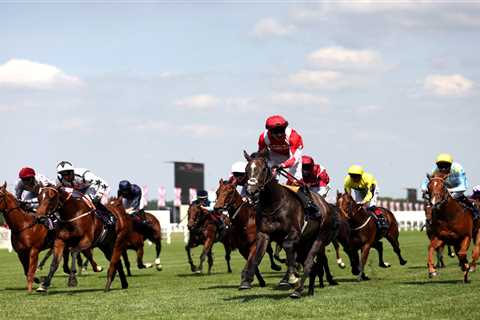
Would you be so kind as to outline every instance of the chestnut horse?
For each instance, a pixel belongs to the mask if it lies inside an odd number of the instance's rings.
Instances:
[[[153,215],[151,213],[145,212],[145,216],[148,226],[139,223],[136,217],[128,216],[132,221],[133,227],[132,231],[128,236],[126,242],[126,249],[122,252],[122,256],[124,261],[128,276],[131,276],[130,265],[127,252],[126,250],[129,249],[136,251],[137,257],[137,267],[141,269],[153,267],[151,263],[143,264],[144,246],[144,241],[148,240],[155,244],[156,254],[156,258],[154,262],[157,270],[161,272],[162,268],[160,259],[161,247],[161,227],[157,218]]]
[[[203,263],[208,256],[208,274],[211,274],[211,269],[213,265],[212,247],[215,242],[220,241],[223,243],[225,250],[225,258],[227,265],[228,273],[232,272],[230,264],[231,245],[229,236],[227,230],[221,239],[217,227],[216,222],[211,219],[211,213],[205,208],[199,204],[193,203],[188,207],[188,218],[189,240],[185,247],[188,259],[192,272],[201,273],[203,268]],[[200,263],[197,268],[194,264],[191,255],[191,249],[200,245],[203,245],[202,253],[200,257]]]
[[[107,207],[116,219],[115,227],[104,229],[103,223],[95,214],[95,207],[87,197],[75,190],[64,188],[45,187],[40,190],[39,199],[38,215],[45,215],[50,212],[58,212],[60,223],[56,230],[56,238],[54,244],[54,254],[48,275],[37,291],[46,292],[51,283],[52,278],[58,266],[63,251],[66,246],[71,248],[72,256],[72,267],[68,282],[68,286],[76,286],[76,260],[80,251],[98,246],[110,262],[107,274],[107,280],[104,291],[109,291],[116,272],[118,270],[123,290],[129,286],[120,259],[126,237],[131,230],[131,223],[126,216],[122,203],[117,199],[109,200]]]
[[[7,191],[6,182],[0,188],[0,211],[3,212],[5,220],[11,230],[11,239],[13,248],[17,254],[20,261],[23,267],[25,275],[27,279],[27,288],[28,292],[32,291],[33,282],[39,282],[35,275],[37,267],[39,252],[48,248],[47,237],[48,232],[46,227],[42,225],[36,224],[36,216],[28,214],[21,208],[14,195]]]
[[[243,201],[242,197],[238,192],[235,184],[224,181],[222,178],[219,182],[219,186],[216,192],[217,196],[214,210],[226,210],[230,216],[231,226],[229,232],[232,244],[232,249],[238,249],[240,253],[247,261],[245,266],[241,274],[241,281],[239,289],[250,289],[253,278],[247,278],[247,271],[254,263],[256,245],[255,208]],[[281,267],[275,264],[273,254],[273,249],[269,243],[267,250],[270,260],[272,270],[280,271]],[[255,273],[261,287],[265,287],[265,282],[257,266]]]
[[[383,236],[389,241],[393,248],[399,259],[400,265],[404,265],[408,262],[401,256],[401,251],[398,239],[399,233],[398,224],[392,212],[384,208],[376,207],[381,210],[389,224],[388,230],[379,230],[374,220],[373,214],[366,209],[361,204],[357,204],[349,193],[341,194],[337,192],[337,206],[342,215],[349,221],[351,229],[351,235],[350,244],[353,250],[361,250],[361,255],[360,272],[358,275],[358,280],[369,280],[365,273],[365,268],[370,249],[373,247],[378,251],[379,259],[379,266],[384,267],[390,266],[383,261],[383,245],[380,240]]]
[[[435,173],[433,176],[427,175],[429,181],[427,187],[428,203],[431,207],[431,224],[429,228],[430,239],[430,243],[428,247],[428,260],[427,264],[429,277],[433,277],[438,274],[434,265],[433,255],[436,250],[445,244],[452,245],[458,258],[461,269],[464,273],[463,281],[468,283],[468,275],[471,267],[473,271],[476,267],[476,262],[480,253],[480,236],[478,231],[478,227],[474,228],[473,214],[451,196],[445,184],[445,180],[449,174]],[[473,236],[476,244],[472,254],[472,263],[470,267],[467,257],[467,252]]]

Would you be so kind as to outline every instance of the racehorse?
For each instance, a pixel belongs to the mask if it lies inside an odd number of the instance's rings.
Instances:
[[[383,236],[389,241],[393,248],[399,259],[400,265],[404,265],[408,262],[401,256],[401,251],[398,239],[399,235],[398,224],[392,212],[384,208],[377,207],[377,210],[381,210],[385,218],[388,222],[389,226],[387,230],[380,230],[375,222],[376,217],[371,216],[374,214],[365,209],[362,204],[357,204],[350,194],[346,192],[342,194],[337,191],[337,206],[342,215],[349,221],[351,229],[351,235],[350,244],[353,250],[361,249],[361,255],[360,272],[358,275],[358,280],[369,280],[369,278],[365,273],[365,268],[370,249],[373,247],[378,251],[379,259],[379,266],[384,267],[390,267],[383,260],[383,245],[380,240]]]
[[[211,213],[205,208],[199,204],[193,202],[188,209],[188,218],[189,240],[185,247],[188,259],[192,272],[201,273],[203,268],[203,263],[208,256],[208,274],[211,274],[211,269],[213,265],[212,247],[215,242],[220,241],[223,243],[225,250],[225,258],[227,265],[228,273],[232,272],[230,264],[231,245],[228,230],[222,237],[220,234],[216,222],[211,219]],[[200,257],[200,263],[198,267],[194,265],[191,255],[191,249],[200,245],[203,245],[202,253]]]
[[[427,264],[429,277],[437,276],[437,272],[434,265],[433,256],[435,250],[445,244],[452,245],[458,258],[461,269],[464,273],[463,281],[467,284],[470,268],[473,272],[476,267],[476,262],[480,253],[480,238],[478,226],[474,226],[473,215],[470,210],[462,205],[451,196],[445,184],[445,180],[449,174],[435,173],[433,176],[427,175],[429,181],[427,187],[428,202],[432,209],[431,223],[429,232],[431,236],[430,243],[428,247],[428,260]],[[472,253],[472,262],[470,267],[467,256],[467,252],[473,236],[476,244]]]
[[[132,232],[128,235],[126,243],[126,249],[121,253],[124,261],[128,276],[131,276],[130,263],[128,258],[127,249],[135,250],[137,255],[137,267],[141,269],[153,267],[151,263],[143,264],[144,246],[144,241],[148,240],[155,244],[156,254],[156,258],[154,262],[157,270],[161,272],[162,268],[160,259],[161,247],[161,227],[157,218],[150,213],[144,212],[148,226],[145,225],[139,222],[137,217],[127,216],[132,220],[133,228]]]
[[[242,196],[237,192],[235,184],[220,179],[219,186],[216,192],[217,196],[214,210],[227,210],[231,223],[229,233],[232,243],[232,249],[238,249],[240,253],[247,261],[245,266],[241,274],[241,281],[239,289],[250,289],[253,278],[247,278],[247,271],[254,263],[256,247],[255,209],[249,204],[243,201]],[[271,245],[269,244],[267,249],[270,259],[272,269],[278,271],[282,269],[275,264]],[[265,282],[257,266],[255,273],[261,287],[265,287]]]
[[[58,212],[60,223],[56,230],[56,238],[54,244],[54,254],[48,275],[37,291],[46,293],[57,268],[63,251],[66,246],[71,248],[72,256],[72,267],[68,282],[68,286],[76,286],[76,260],[79,252],[97,246],[101,249],[105,256],[110,262],[107,274],[107,280],[104,291],[109,291],[116,272],[118,270],[121,282],[122,289],[127,289],[128,283],[120,259],[126,237],[133,227],[127,217],[121,201],[117,199],[110,199],[106,207],[117,218],[114,228],[104,228],[103,222],[95,215],[95,207],[87,197],[75,190],[64,188],[45,187],[40,190],[39,197],[39,206],[37,210],[37,215],[46,215],[51,212]]]
[[[27,281],[27,288],[28,292],[32,292],[33,282],[40,282],[35,276],[37,265],[39,252],[48,248],[49,246],[47,239],[47,235],[48,231],[46,227],[42,225],[36,224],[36,217],[27,213],[21,208],[14,195],[7,191],[5,182],[0,188],[0,211],[3,212],[5,220],[11,231],[11,239],[13,248],[17,254],[23,268]]]
[[[247,190],[250,200],[256,206],[256,221],[257,237],[255,263],[247,270],[249,278],[260,263],[270,239],[282,244],[287,256],[287,271],[278,286],[282,288],[289,288],[295,284],[295,289],[289,297],[300,298],[303,292],[305,280],[309,277],[312,284],[310,276],[316,274],[312,271],[315,257],[323,267],[323,258],[325,254],[325,248],[335,237],[337,227],[335,213],[320,195],[312,193],[312,197],[319,208],[320,219],[310,221],[302,233],[302,229],[305,223],[304,218],[304,207],[298,196],[291,190],[282,186],[277,182],[268,165],[268,159],[269,155],[267,149],[250,155],[244,151],[244,155],[248,163],[246,167],[247,181],[248,185]],[[297,261],[303,265],[304,271],[300,281],[295,274]]]

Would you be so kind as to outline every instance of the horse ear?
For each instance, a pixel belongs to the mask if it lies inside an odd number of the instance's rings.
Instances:
[[[5,181],[2,187],[4,189],[6,189],[7,185],[7,182]]]
[[[268,149],[265,148],[263,149],[258,152],[258,156],[262,157],[266,159],[270,160]]]
[[[246,160],[250,162],[252,158],[251,157],[244,149],[243,153]]]
[[[427,176],[428,181],[430,181],[432,176],[430,175],[432,174],[426,173],[426,178]]]
[[[219,184],[222,185],[224,184],[224,181],[222,177],[219,181]]]
[[[341,194],[337,188],[336,190],[336,194],[337,200],[339,198]]]

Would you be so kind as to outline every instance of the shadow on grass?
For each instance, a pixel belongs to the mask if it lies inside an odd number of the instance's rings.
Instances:
[[[224,289],[238,289],[239,285],[213,285],[215,286],[203,287],[199,288],[199,290],[207,290]]]
[[[248,302],[255,301],[261,299],[277,300],[281,300],[288,299],[289,294],[290,293],[286,292],[283,294],[268,294],[248,295],[240,295],[222,299],[225,301],[229,301]]]
[[[448,280],[438,280],[434,279],[436,280],[427,280],[413,281],[409,281],[397,282],[398,284],[417,285],[421,286],[422,285],[439,285],[458,284],[464,284],[464,283],[462,279]]]
[[[191,277],[197,277],[210,276],[206,273],[189,273],[185,274],[177,274],[174,276],[182,278]],[[213,275],[213,274],[214,273],[210,274]]]
[[[97,292],[103,293],[104,292],[104,288],[103,287],[95,288],[73,289],[62,289],[58,290],[52,289],[54,290],[47,292],[49,293],[38,293],[38,295],[42,295],[44,294],[49,296],[53,295],[62,294],[72,295],[79,294]],[[117,288],[113,288],[108,292],[123,290],[125,290],[126,289]],[[108,294],[108,293],[109,292],[105,293]]]

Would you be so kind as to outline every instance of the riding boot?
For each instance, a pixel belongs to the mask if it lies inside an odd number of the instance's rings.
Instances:
[[[51,230],[55,230],[57,221],[55,221],[49,216],[40,216],[36,218],[36,223],[39,224],[43,224],[49,231]]]
[[[479,217],[479,211],[478,209],[472,201],[467,197],[463,195],[457,199],[468,209],[472,211],[473,219],[473,220],[477,220]]]
[[[306,219],[306,220],[313,219],[318,219],[320,216],[320,211],[319,207],[315,204],[311,197],[310,192],[308,188],[300,187],[299,192],[298,190],[297,194],[302,202],[304,208]]]
[[[115,218],[101,202],[95,202],[95,204],[96,208],[95,213],[99,220],[100,218],[107,228],[111,228],[115,226],[116,219]]]

